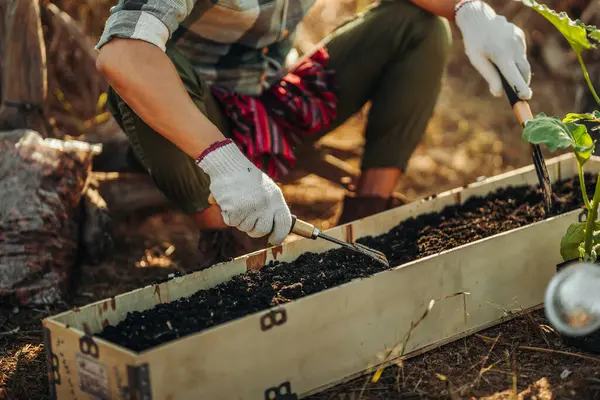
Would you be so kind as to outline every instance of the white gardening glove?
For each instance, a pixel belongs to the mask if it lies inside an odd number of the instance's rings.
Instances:
[[[210,178],[210,191],[221,210],[224,221],[228,226],[234,227],[254,238],[263,237],[270,233],[269,242],[273,245],[280,245],[290,233],[292,222],[291,214],[280,189],[275,182],[249,161],[230,139],[213,145],[197,159],[196,163]]]
[[[524,32],[513,24],[508,22],[505,17],[497,15],[493,9],[483,1],[477,0],[461,1],[456,7],[455,21],[462,34],[466,53],[471,63],[484,78],[488,82],[492,95],[499,97],[504,93],[500,75],[494,66],[494,63],[521,100],[530,100],[532,92],[529,86],[531,78],[531,68],[526,56],[526,45]]]

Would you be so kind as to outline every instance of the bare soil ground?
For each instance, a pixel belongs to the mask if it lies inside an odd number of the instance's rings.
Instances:
[[[600,361],[564,346],[548,326],[542,313],[538,312],[473,336],[387,369],[377,384],[366,383],[364,377],[316,395],[313,399],[407,399],[411,398],[490,399],[585,399],[600,398]],[[47,399],[46,370],[40,320],[74,305],[82,305],[140,287],[177,271],[192,269],[201,263],[196,247],[199,235],[191,221],[175,210],[155,210],[142,215],[131,215],[115,222],[115,251],[99,265],[81,265],[71,303],[47,308],[0,309],[0,399]],[[462,43],[457,40],[453,60],[449,66],[441,97],[424,139],[412,158],[398,190],[413,198],[424,196],[466,184],[481,176],[491,176],[532,163],[527,148],[520,138],[520,128],[506,100],[492,98],[484,82],[470,65],[462,52]],[[334,226],[339,213],[344,191],[313,174],[283,188],[294,213],[324,229]],[[542,67],[534,63],[532,110],[560,116],[571,109],[575,96],[569,83],[550,79]],[[364,119],[357,117],[323,139],[324,143],[356,154],[347,161],[359,165]],[[556,353],[560,350],[574,354]]]
[[[597,399],[600,395],[600,362],[598,358],[590,358],[574,349],[564,345],[548,325],[541,310],[531,314],[522,315],[509,322],[439,348],[425,354],[385,369],[377,383],[372,383],[373,373],[309,397],[310,400],[435,399],[474,399],[491,400],[536,399],[540,400],[561,399]]]

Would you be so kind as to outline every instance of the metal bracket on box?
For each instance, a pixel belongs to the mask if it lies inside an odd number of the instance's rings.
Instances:
[[[128,387],[130,395],[130,399],[135,400],[151,400],[152,398],[150,384],[149,365],[145,363],[137,366],[127,366],[128,383]]]
[[[44,345],[46,354],[47,368],[48,380],[50,392],[50,398],[55,399],[56,397],[56,385],[61,385],[60,366],[59,361],[57,356],[52,351],[51,334],[50,329],[43,327],[44,337]]]
[[[88,355],[94,358],[99,358],[99,349],[98,345],[94,342],[92,338],[86,334],[79,339],[80,352],[85,355]]]
[[[280,386],[268,388],[265,392],[265,400],[298,400],[297,394],[293,393],[292,394],[291,383],[287,381],[279,385]]]
[[[274,326],[278,326],[284,324],[287,320],[287,314],[284,308],[279,309],[270,311],[261,317],[260,322],[262,332],[268,330]]]

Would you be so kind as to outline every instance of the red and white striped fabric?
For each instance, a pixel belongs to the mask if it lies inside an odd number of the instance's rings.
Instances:
[[[218,87],[211,88],[213,94],[223,104],[226,113],[232,123],[232,139],[249,160],[273,179],[283,176],[295,165],[296,158],[292,150],[303,138],[320,132],[328,127],[336,117],[337,105],[335,72],[327,69],[329,57],[326,49],[321,48],[291,70],[277,83],[257,97],[233,93]]]

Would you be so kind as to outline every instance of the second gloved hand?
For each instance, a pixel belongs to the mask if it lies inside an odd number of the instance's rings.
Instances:
[[[513,24],[507,21],[505,17],[496,14],[492,8],[481,0],[469,0],[458,3],[455,17],[455,21],[462,34],[466,53],[471,63],[488,83],[492,94],[497,97],[503,95],[503,89],[501,78],[493,64],[495,64],[518,96],[523,100],[530,100],[532,93],[529,86],[531,77],[531,68],[527,58],[525,36],[522,30]]]
[[[270,233],[269,242],[273,245],[280,245],[290,233],[292,222],[291,213],[280,189],[275,182],[249,161],[230,139],[213,145],[198,158],[197,165],[204,170],[211,180],[210,190],[215,200],[221,209],[224,221],[228,226],[235,227],[254,238],[263,237]]]

